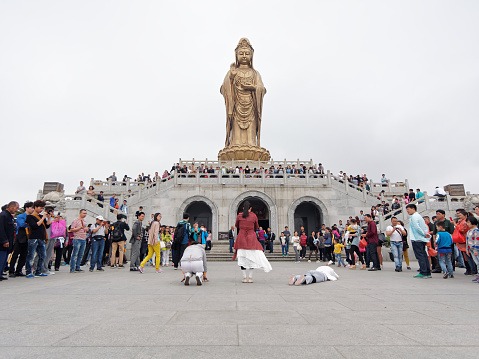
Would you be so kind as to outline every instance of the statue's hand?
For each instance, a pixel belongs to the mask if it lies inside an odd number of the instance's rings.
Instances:
[[[256,85],[250,84],[244,84],[246,85],[242,85],[242,88],[245,90],[253,91],[256,90]]]

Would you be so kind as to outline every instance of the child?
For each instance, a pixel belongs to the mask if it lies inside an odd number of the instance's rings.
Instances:
[[[452,242],[452,237],[449,233],[445,231],[445,224],[438,221],[436,222],[437,232],[437,236],[436,241],[437,251],[439,255],[439,262],[442,270],[444,274],[443,277],[445,279],[449,278],[454,278],[453,271],[451,256],[452,256],[452,248],[451,250]]]
[[[342,263],[345,268],[347,266],[341,257],[342,248],[345,246],[342,244],[340,244],[338,239],[334,239],[334,253],[336,258],[338,262],[338,267],[340,267]]]

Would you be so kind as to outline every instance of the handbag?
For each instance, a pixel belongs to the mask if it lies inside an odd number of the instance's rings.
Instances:
[[[160,250],[161,249],[167,248],[166,247],[165,241],[161,240],[159,242],[160,246]]]
[[[300,251],[302,250],[302,246],[299,244],[298,243],[297,250]]]
[[[431,247],[428,247],[427,251],[429,256],[432,257],[438,256],[437,255],[437,251]]]
[[[453,243],[458,244],[462,244],[466,243],[465,237],[460,233],[459,226],[456,226],[456,227],[452,235]]]

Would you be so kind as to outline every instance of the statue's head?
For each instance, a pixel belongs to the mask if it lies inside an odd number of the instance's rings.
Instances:
[[[253,56],[254,50],[249,41],[247,38],[241,38],[235,50],[236,58],[236,68],[240,65],[247,65],[252,68],[253,66]]]

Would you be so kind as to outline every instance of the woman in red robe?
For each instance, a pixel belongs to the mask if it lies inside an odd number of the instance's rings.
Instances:
[[[235,227],[239,229],[238,235],[234,245],[235,253],[232,260],[238,258],[238,266],[240,266],[243,274],[243,283],[253,283],[252,274],[254,268],[261,268],[266,272],[270,272],[272,268],[264,253],[263,248],[257,239],[256,232],[259,228],[257,216],[253,213],[252,214],[250,204],[247,200],[244,204],[243,213],[238,214],[235,225]]]

